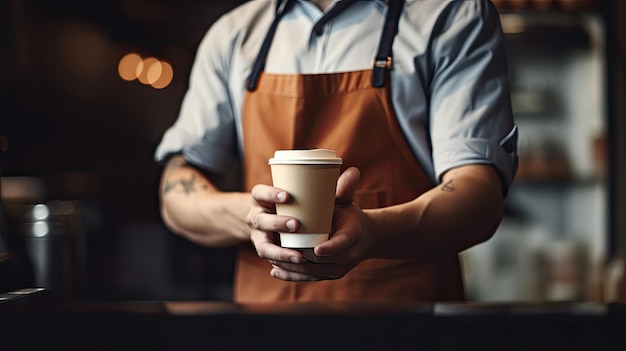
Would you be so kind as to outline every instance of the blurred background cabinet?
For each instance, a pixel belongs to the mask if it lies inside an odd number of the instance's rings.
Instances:
[[[519,129],[519,167],[516,179],[506,201],[506,215],[495,236],[489,241],[463,253],[470,297],[475,300],[552,301],[597,299],[605,262],[615,248],[615,244],[611,239],[611,203],[609,193],[611,188],[609,160],[609,97],[612,89],[607,76],[609,61],[607,57],[608,20],[592,1],[493,1],[500,9],[507,43],[513,110]]]

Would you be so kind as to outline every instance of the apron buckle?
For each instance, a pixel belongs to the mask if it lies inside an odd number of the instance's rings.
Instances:
[[[376,68],[382,68],[391,69],[392,65],[392,58],[393,57],[389,56],[387,58],[382,60],[380,59],[373,59],[373,67]]]

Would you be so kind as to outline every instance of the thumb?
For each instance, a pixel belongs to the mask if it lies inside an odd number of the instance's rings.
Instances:
[[[356,190],[360,177],[360,172],[358,168],[354,167],[348,167],[340,176],[337,183],[336,196],[335,204],[350,204],[353,202],[354,194]]]

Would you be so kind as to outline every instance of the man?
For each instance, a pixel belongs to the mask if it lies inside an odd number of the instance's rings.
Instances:
[[[465,299],[458,253],[492,237],[503,215],[503,200],[515,174],[517,132],[511,112],[503,38],[496,9],[489,0],[459,1],[352,1],[257,0],[247,2],[224,16],[213,25],[200,45],[178,120],[165,134],[155,158],[166,163],[161,184],[162,216],[171,230],[203,246],[238,246],[234,301],[241,302],[297,301],[436,301]],[[297,231],[298,220],[275,215],[274,204],[289,201],[289,194],[272,186],[267,162],[276,149],[323,148],[335,150],[345,166],[338,182],[332,237],[309,252],[279,247],[276,232]],[[238,159],[241,163],[243,180],[240,192],[221,191],[216,185]]]

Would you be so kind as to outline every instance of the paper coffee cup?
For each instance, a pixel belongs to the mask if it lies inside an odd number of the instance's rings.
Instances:
[[[331,230],[335,199],[336,186],[339,175],[342,159],[336,156],[335,151],[323,149],[313,149],[311,150],[279,150],[274,153],[274,157],[269,160],[271,170],[273,185],[288,192],[291,199],[288,203],[276,205],[277,215],[295,217],[300,223],[299,231],[293,233],[280,233],[281,246],[292,248],[311,248],[328,239]]]

